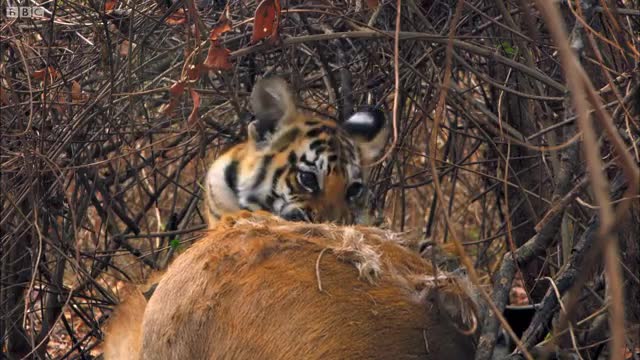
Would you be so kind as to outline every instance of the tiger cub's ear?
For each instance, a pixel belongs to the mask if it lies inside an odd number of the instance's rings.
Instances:
[[[362,159],[364,165],[374,162],[381,154],[388,140],[389,132],[385,122],[385,116],[383,110],[379,108],[374,108],[367,110],[358,112],[350,116],[342,125],[342,126],[351,136],[359,147]]]
[[[250,97],[250,104],[255,115],[256,120],[249,124],[249,139],[257,143],[265,140],[268,136],[276,132],[283,126],[293,119],[296,111],[295,101],[287,83],[281,78],[276,77],[260,79],[255,85]]]

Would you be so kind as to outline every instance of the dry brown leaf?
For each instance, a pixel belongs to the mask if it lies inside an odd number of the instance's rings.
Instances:
[[[224,12],[223,13],[220,18],[216,24],[213,28],[210,34],[210,40],[212,41],[216,41],[223,34],[231,30],[232,28],[232,23],[231,21]]]
[[[279,0],[263,0],[258,6],[255,13],[254,26],[251,41],[252,45],[263,39],[270,39],[274,42],[277,37],[281,10]]]
[[[74,102],[83,100],[82,92],[80,83],[79,82],[74,80],[73,82],[72,80],[71,91],[71,97]]]
[[[107,0],[104,5],[104,10],[105,12],[109,12],[113,10],[117,5],[117,1],[115,0]]]
[[[179,98],[182,94],[184,92],[185,84],[183,81],[179,81],[175,83],[170,87],[169,91],[171,98]]]
[[[204,62],[203,65],[206,69],[211,70],[229,70],[232,68],[232,64],[230,61],[230,51],[222,46],[218,40],[212,42],[208,52],[207,57]]]
[[[43,69],[37,70],[32,73],[32,77],[37,80],[43,81],[47,80],[51,82],[55,79],[59,77],[59,73],[52,67],[54,66],[49,66]]]
[[[191,89],[189,89],[193,102],[193,107],[191,112],[188,118],[188,124],[191,125],[197,121],[199,119],[199,115],[198,110],[200,106],[201,100],[200,101],[200,96],[195,90]]]
[[[179,25],[183,24],[187,21],[187,17],[185,12],[184,9],[180,8],[174,12],[168,17],[164,20],[167,25]]]
[[[230,61],[230,50],[229,50],[223,46],[220,40],[220,36],[232,29],[232,23],[228,16],[228,8],[226,8],[218,21],[211,31],[209,38],[211,43],[205,60],[202,65],[206,70],[228,70],[232,68],[232,65]],[[188,78],[193,79],[193,74],[190,74]]]
[[[169,91],[170,97],[170,102],[161,108],[160,111],[165,115],[170,114],[177,105],[184,91],[185,87],[185,81],[178,81],[170,87]]]
[[[177,105],[177,100],[173,99],[170,99],[169,103],[160,106],[159,111],[162,114],[166,116],[170,115],[173,111]]]

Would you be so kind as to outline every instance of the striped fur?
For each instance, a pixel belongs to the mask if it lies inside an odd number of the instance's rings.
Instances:
[[[260,81],[256,84],[250,101],[257,119],[249,125],[247,140],[231,148],[212,163],[206,179],[207,201],[210,227],[223,215],[240,210],[264,210],[290,220],[317,222],[329,221],[341,223],[361,222],[365,196],[366,165],[376,159],[388,139],[382,112],[378,110],[357,113],[343,124],[338,124],[332,120],[315,118],[298,110],[293,101],[293,96],[283,80],[274,78]]]

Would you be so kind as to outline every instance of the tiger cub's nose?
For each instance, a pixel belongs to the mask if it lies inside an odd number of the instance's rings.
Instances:
[[[287,211],[280,216],[286,220],[297,222],[311,222],[310,218],[309,217],[307,213],[302,210],[297,208],[294,208],[294,209]]]

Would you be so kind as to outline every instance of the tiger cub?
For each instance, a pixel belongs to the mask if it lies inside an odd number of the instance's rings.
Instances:
[[[248,125],[248,139],[230,148],[212,163],[206,177],[206,186],[209,227],[213,226],[222,215],[241,210],[265,210],[287,220],[311,222],[334,222],[342,224],[362,223],[366,217],[365,200],[367,192],[365,184],[368,166],[379,157],[387,142],[388,132],[382,110],[378,109],[357,112],[340,124],[332,120],[318,118],[298,109],[288,85],[282,78],[266,78],[257,82],[250,97],[250,103],[256,119]]]

